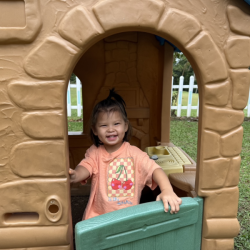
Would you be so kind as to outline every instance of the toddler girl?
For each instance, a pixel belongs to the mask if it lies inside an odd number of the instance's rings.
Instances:
[[[148,155],[135,146],[131,146],[128,142],[131,135],[132,128],[127,118],[127,114],[125,108],[125,103],[121,96],[111,89],[108,98],[98,103],[94,108],[91,119],[91,138],[94,144],[86,152],[85,157],[74,170],[70,169],[69,171],[71,183],[81,182],[85,183],[88,178],[92,177],[91,192],[88,204],[82,219],[87,219],[119,209],[139,204],[142,189],[147,185],[153,190],[158,184],[161,190],[161,194],[156,199],[164,202],[164,208],[167,213],[168,209],[168,203],[171,207],[171,213],[177,213],[182,200],[174,193],[167,177],[161,168],[153,160],[149,159]]]

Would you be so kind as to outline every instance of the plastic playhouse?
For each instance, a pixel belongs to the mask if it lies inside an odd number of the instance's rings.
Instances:
[[[0,1],[0,218],[0,249],[59,250],[73,250],[73,237],[70,200],[70,193],[86,194],[90,192],[89,184],[82,187],[69,185],[68,168],[76,166],[83,157],[91,143],[87,136],[90,113],[95,103],[105,98],[109,89],[113,87],[126,100],[128,117],[133,127],[132,144],[158,157],[158,162],[165,169],[174,188],[185,196],[180,212],[176,215],[164,214],[161,202],[146,203],[104,215],[76,224],[76,249],[167,249],[181,249],[224,250],[233,249],[234,237],[239,233],[239,224],[237,219],[240,158],[243,130],[241,126],[244,116],[243,110],[247,104],[250,79],[250,28],[250,8],[248,1],[230,0],[215,1],[147,0],[70,0],[54,1],[22,0]],[[185,152],[169,141],[171,85],[174,48],[167,42],[162,46],[154,35],[162,37],[176,46],[185,54],[194,69],[199,87],[199,111],[198,156],[196,164]],[[68,134],[66,95],[69,79],[73,71],[82,82],[84,128],[81,134]]]

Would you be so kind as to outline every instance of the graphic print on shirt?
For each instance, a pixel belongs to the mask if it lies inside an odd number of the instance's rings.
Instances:
[[[135,181],[135,172],[133,158],[129,157],[127,158],[117,158],[112,161],[109,165],[108,170],[108,197],[133,197],[135,188],[134,189]]]

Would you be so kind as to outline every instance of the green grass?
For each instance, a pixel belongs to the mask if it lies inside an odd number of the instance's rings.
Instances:
[[[181,121],[175,120],[177,121],[171,121],[170,126],[170,138],[171,142],[180,147],[194,160],[196,161],[197,157],[197,150],[198,122],[193,122]]]
[[[239,236],[235,238],[235,249],[240,250],[245,250],[250,249],[250,121],[243,123],[244,132],[242,148],[241,156],[242,162],[241,160],[240,177],[239,188],[240,192],[239,203],[238,215],[238,219],[240,222],[241,228]]]
[[[243,124],[244,132],[242,148],[241,157],[242,158],[240,172],[240,178],[239,187],[240,195],[239,199],[238,218],[241,228],[239,235],[235,239],[235,250],[250,250],[250,188],[249,190],[250,184],[250,122],[245,121]],[[198,122],[176,121],[171,121],[171,132],[170,137],[172,142],[176,145],[180,147],[192,157],[195,161],[197,158],[197,146],[198,126]]]
[[[68,117],[68,131],[83,131],[83,121],[79,119],[81,119],[83,118],[83,114],[81,114],[81,117],[78,117],[77,114],[77,110],[71,110],[71,115],[72,116]],[[71,89],[71,104],[73,105],[77,105],[77,100],[76,89]]]

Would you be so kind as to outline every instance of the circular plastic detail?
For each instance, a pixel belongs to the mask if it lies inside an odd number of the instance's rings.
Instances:
[[[156,160],[158,159],[158,156],[157,155],[153,155],[152,154],[151,159]]]
[[[58,199],[54,197],[51,197],[47,200],[46,205],[45,212],[46,216],[51,222],[55,222],[59,221],[62,215],[62,208],[61,204],[58,200]]]

